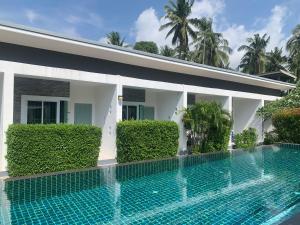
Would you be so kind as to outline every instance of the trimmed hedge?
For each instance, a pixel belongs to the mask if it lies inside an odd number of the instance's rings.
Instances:
[[[10,126],[7,132],[7,150],[8,172],[10,176],[21,176],[30,175],[75,169],[93,167],[97,165],[97,161],[100,149],[101,137],[101,129],[97,127],[85,125],[68,125],[64,124],[40,125],[34,125],[16,124]]]
[[[255,128],[249,128],[245,130],[243,130],[243,132],[236,135],[235,136],[235,142],[236,148],[251,148],[256,146],[257,140],[258,137],[257,132]]]
[[[275,131],[278,136],[278,141],[282,142],[291,143],[295,143],[300,144],[300,108],[296,108],[294,109],[286,109],[279,112],[273,115],[272,120],[272,122],[275,128]]]
[[[123,121],[118,123],[117,128],[117,161],[120,163],[128,162],[145,160],[158,159],[176,156],[178,148],[179,128],[175,122],[163,121],[150,121],[146,120],[140,121]]]

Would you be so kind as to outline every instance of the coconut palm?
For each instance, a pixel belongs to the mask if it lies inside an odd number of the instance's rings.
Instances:
[[[229,62],[229,55],[232,51],[227,40],[222,37],[224,36],[220,33],[214,32],[213,27],[213,21],[211,18],[207,18],[203,17],[195,22],[195,26],[197,30],[196,33],[196,37],[193,43],[196,49],[194,52],[193,61],[204,64],[214,66],[220,67],[224,68]]]
[[[266,58],[266,48],[270,40],[270,36],[267,36],[267,34],[265,34],[261,37],[259,34],[255,34],[254,37],[251,37],[247,39],[247,41],[248,45],[243,45],[239,47],[238,51],[245,51],[245,53],[241,60],[239,67],[242,71],[243,72],[252,74],[256,74],[263,73],[265,70]]]
[[[289,61],[288,59],[289,65],[289,70],[293,72],[298,78],[299,80],[300,74],[300,24],[298,24],[292,33],[292,37],[288,40],[286,48],[289,53]]]
[[[106,35],[107,39],[107,43],[110,44],[122,47],[127,47],[124,45],[125,39],[126,38],[122,38],[119,32],[113,32],[115,31],[111,32]]]
[[[167,57],[175,57],[176,51],[172,48],[167,45],[163,46],[160,48],[160,54]]]
[[[170,0],[168,5],[165,6],[165,14],[166,12],[165,18],[168,22],[164,24],[160,27],[160,31],[165,29],[170,28],[169,32],[167,33],[166,38],[173,34],[172,43],[174,45],[178,46],[179,59],[186,59],[188,53],[189,47],[189,36],[195,38],[196,36],[191,26],[193,23],[194,19],[190,19],[189,17],[191,14],[191,9],[194,3],[194,0],[177,0],[176,3],[174,1]]]
[[[287,57],[283,55],[283,51],[282,48],[275,47],[274,50],[272,50],[266,54],[267,59],[266,66],[266,72],[275,72],[280,70],[284,70],[286,69]]]

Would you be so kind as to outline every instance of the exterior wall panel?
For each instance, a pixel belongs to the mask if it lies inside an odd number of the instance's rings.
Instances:
[[[237,91],[262,94],[267,95],[280,96],[282,91],[266,88],[256,86],[221,80],[198,76],[177,73],[147,68],[125,64],[93,58],[63,53],[40,49],[4,43],[0,43],[0,60],[24,63],[37,65],[53,67],[71,69],[104,74],[118,75],[142,79],[149,80],[167,82],[178,84],[193,85],[198,86],[223,89]]]

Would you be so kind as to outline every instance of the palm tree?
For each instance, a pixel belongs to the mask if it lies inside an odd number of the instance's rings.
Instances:
[[[275,47],[274,50],[272,50],[266,54],[267,59],[266,66],[266,72],[276,72],[280,70],[284,70],[286,69],[287,57],[283,55],[283,50],[277,47]]]
[[[243,45],[239,47],[238,51],[245,51],[245,53],[243,57],[239,66],[242,70],[242,72],[253,74],[257,74],[262,73],[265,71],[266,58],[266,48],[270,40],[270,36],[267,36],[267,34],[265,34],[261,37],[259,34],[255,34],[254,37],[248,38],[246,42],[250,44],[248,45]]]
[[[160,54],[167,57],[175,57],[176,51],[172,48],[167,45],[166,45],[160,48]]]
[[[292,33],[292,37],[288,40],[286,48],[289,53],[289,61],[288,59],[289,65],[289,70],[293,72],[298,78],[299,80],[300,74],[300,24],[298,24],[295,28]]]
[[[228,40],[224,39],[222,34],[214,32],[212,25],[214,21],[210,18],[206,19],[208,18],[203,17],[195,22],[195,27],[197,28],[196,37],[193,43],[196,49],[194,52],[193,61],[204,64],[214,66],[220,67],[224,68],[229,62],[229,54],[231,54],[232,50],[229,46]]]
[[[188,53],[189,47],[189,36],[195,38],[196,36],[191,26],[193,23],[194,19],[187,18],[191,15],[191,9],[194,3],[194,0],[177,0],[176,3],[170,0],[168,5],[165,6],[165,14],[166,12],[165,18],[169,21],[160,27],[160,30],[165,30],[163,29],[171,28],[167,34],[166,38],[172,34],[173,36],[172,40],[172,44],[178,46],[179,58],[182,59],[186,59]]]
[[[111,32],[106,35],[107,39],[107,43],[110,44],[122,47],[127,47],[125,46],[124,46],[125,38],[121,38],[121,36],[119,32],[113,32],[115,31]]]

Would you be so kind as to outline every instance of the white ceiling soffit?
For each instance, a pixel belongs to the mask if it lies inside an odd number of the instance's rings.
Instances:
[[[168,58],[161,56],[130,50],[89,41],[86,40],[74,39],[42,31],[14,25],[0,24],[0,41],[3,42],[21,45],[55,51],[102,59],[128,64],[179,73],[205,77],[214,78],[226,81],[231,81],[246,84],[281,90],[286,90],[295,88],[295,85],[287,83],[276,81],[261,77],[244,74],[239,72],[221,69],[197,64],[183,61],[181,60]]]

